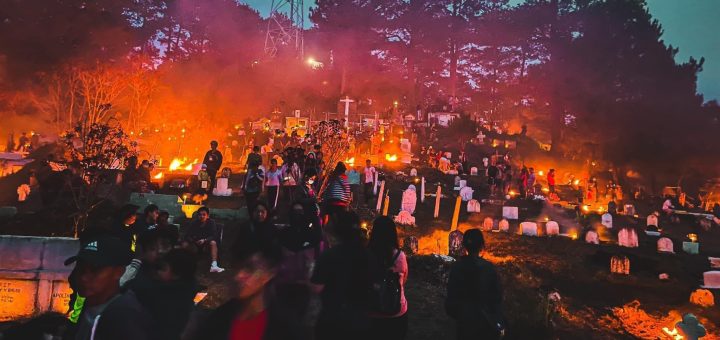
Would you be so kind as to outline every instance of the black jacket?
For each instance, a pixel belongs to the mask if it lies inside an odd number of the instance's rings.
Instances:
[[[463,256],[452,266],[449,276],[445,306],[447,314],[458,322],[458,326],[467,330],[472,333],[477,334],[495,331],[495,323],[503,323],[501,307],[502,297],[502,289],[494,266],[489,262],[479,257],[471,256]],[[478,322],[482,319],[486,322]]]
[[[94,337],[95,340],[148,340],[152,339],[151,332],[154,326],[154,322],[152,318],[138,301],[134,293],[130,290],[123,293],[112,301],[102,312],[99,317],[95,319],[94,325],[90,325],[91,328],[95,328]],[[73,332],[65,335],[64,339],[74,339],[79,340]],[[89,308],[85,306],[83,313]],[[83,315],[80,316],[82,321]],[[80,340],[88,340],[89,338]]]

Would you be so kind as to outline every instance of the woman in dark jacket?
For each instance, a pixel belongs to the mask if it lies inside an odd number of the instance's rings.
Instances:
[[[447,314],[457,322],[457,340],[483,339],[500,339],[504,334],[504,323],[501,310],[502,292],[495,268],[491,263],[483,259],[480,254],[484,246],[484,239],[481,231],[477,229],[471,229],[465,232],[463,239],[463,244],[468,254],[462,257],[452,266],[449,276],[445,306]]]

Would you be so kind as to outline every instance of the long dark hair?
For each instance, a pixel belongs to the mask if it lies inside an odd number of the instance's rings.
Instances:
[[[398,235],[397,234],[396,225],[392,219],[386,216],[382,216],[375,219],[373,223],[373,227],[370,235],[370,239],[368,245],[369,250],[380,259],[387,261],[391,261],[396,249],[399,249]]]
[[[342,162],[338,162],[336,166],[331,174],[331,178],[336,178],[345,173],[347,169],[346,165]]]

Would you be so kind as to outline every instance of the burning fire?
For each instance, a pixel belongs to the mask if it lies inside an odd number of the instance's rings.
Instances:
[[[697,242],[698,236],[697,238],[697,234],[692,233],[687,235],[688,239],[690,239],[691,242]]]
[[[398,158],[396,154],[386,154],[385,157],[386,160],[392,162],[398,161],[397,160]]]
[[[155,179],[162,179],[164,175],[163,172],[160,172],[153,177]]]
[[[174,158],[171,162],[168,168],[168,170],[172,172],[181,169],[185,171],[192,171],[194,164],[198,164],[198,159],[194,159],[193,162],[187,163],[186,165],[187,159],[187,158],[180,159],[178,158]]]
[[[344,162],[345,164],[351,166],[352,168],[355,164],[355,157],[353,157],[346,159]]]
[[[668,329],[668,327],[663,327],[662,329],[665,334],[672,339],[677,340],[681,340],[685,338],[683,336],[679,334],[678,330],[675,328],[671,329],[673,330]]]

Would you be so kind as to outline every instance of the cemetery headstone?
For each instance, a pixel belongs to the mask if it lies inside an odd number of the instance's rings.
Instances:
[[[607,228],[610,229],[614,228],[613,227],[613,217],[610,213],[606,213],[601,216],[601,224]]]
[[[599,237],[596,231],[588,231],[586,234],[585,239],[586,243],[593,244],[599,244]]]
[[[499,221],[498,227],[499,231],[504,232],[509,232],[510,225],[508,220],[507,219],[503,219]]]
[[[494,222],[492,218],[488,217],[486,217],[483,221],[482,225],[481,230],[486,231],[491,231],[494,225]]]
[[[618,243],[620,246],[633,248],[639,246],[637,233],[634,229],[628,228],[623,228],[618,234]]]
[[[502,217],[507,219],[510,220],[517,220],[519,216],[519,211],[518,207],[504,206],[503,205],[502,212]]]
[[[476,167],[471,167],[470,171],[470,175],[473,176],[477,176],[478,174],[478,168]]]
[[[629,258],[625,256],[620,255],[618,256],[612,256],[610,265],[611,273],[629,275],[630,271],[630,263]]]
[[[716,289],[720,289],[720,271],[708,271],[703,273],[703,275],[704,283],[702,287],[705,288]]]
[[[522,235],[529,236],[537,236],[537,224],[534,222],[524,222],[520,223],[520,228]]]
[[[481,212],[481,206],[480,202],[474,199],[472,199],[468,201],[467,208],[467,212],[470,213],[477,213]]]
[[[658,252],[670,253],[674,253],[673,244],[672,240],[666,237],[663,237],[658,240],[657,244],[657,248]]]
[[[401,211],[406,211],[413,215],[416,208],[417,196],[416,189],[414,185],[409,185],[407,189],[403,192],[401,206]]]
[[[547,236],[555,236],[559,235],[560,231],[560,229],[558,223],[554,221],[550,221],[546,223],[546,232]]]
[[[394,217],[394,220],[397,224],[405,226],[411,226],[415,225],[415,223],[416,219],[407,211],[403,211],[398,212],[400,213]]]
[[[646,221],[646,225],[649,226],[658,226],[658,219],[657,215],[653,214],[651,214],[647,216]]]
[[[683,242],[682,246],[685,253],[692,254],[699,254],[699,243],[697,242]]]
[[[463,233],[458,230],[451,231],[448,236],[449,256],[455,257],[459,257],[463,256],[463,245],[462,247],[463,239]]]
[[[460,193],[460,195],[463,201],[469,201],[473,199],[473,194],[474,192],[472,188],[466,186],[466,187],[461,188]]]

